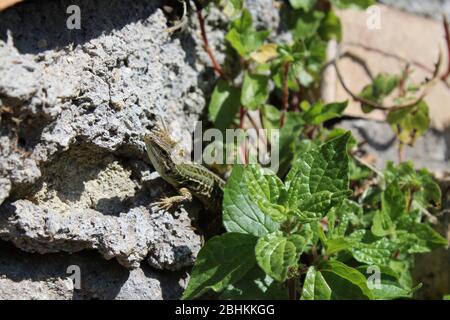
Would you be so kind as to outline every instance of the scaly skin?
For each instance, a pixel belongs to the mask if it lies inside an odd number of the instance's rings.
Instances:
[[[168,210],[173,206],[181,203],[191,201],[193,196],[198,199],[210,210],[217,214],[221,214],[221,206],[223,194],[223,189],[225,184],[224,180],[203,166],[187,161],[182,158],[180,150],[177,143],[173,140],[167,131],[158,126],[145,137],[145,141],[149,157],[154,167],[163,179],[179,191],[180,195],[168,198],[161,199],[156,205],[161,208]]]

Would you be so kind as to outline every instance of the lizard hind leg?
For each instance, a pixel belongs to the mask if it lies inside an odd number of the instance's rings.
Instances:
[[[193,197],[190,191],[186,188],[181,188],[179,191],[180,195],[176,196],[168,197],[163,198],[153,204],[156,209],[162,210],[160,209],[165,210],[167,211],[171,209],[175,206],[179,205],[183,203],[190,202],[192,201]]]

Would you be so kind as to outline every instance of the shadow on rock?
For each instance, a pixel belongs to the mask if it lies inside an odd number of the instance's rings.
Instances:
[[[148,265],[129,271],[120,266],[116,261],[106,261],[98,254],[93,251],[85,251],[74,254],[35,254],[22,252],[8,242],[0,241],[0,299],[109,299],[141,299],[145,300],[160,299],[176,299],[181,296],[183,289],[182,285],[184,281],[181,272],[175,273],[152,270]],[[76,279],[78,271],[74,272],[70,270],[79,270],[79,289],[73,287],[77,285],[76,280],[72,281],[71,276]]]
[[[161,1],[152,1],[138,0],[125,2],[118,0],[64,0],[60,1],[26,1],[0,13],[0,39],[6,42],[8,30],[11,34],[15,45],[20,52],[35,54],[51,49],[57,49],[71,44],[75,46],[83,44],[105,33],[120,29],[133,22],[144,20],[150,16],[161,5]],[[81,22],[81,29],[68,29],[67,21],[73,12],[67,13],[67,8],[72,5],[76,5],[80,8]]]

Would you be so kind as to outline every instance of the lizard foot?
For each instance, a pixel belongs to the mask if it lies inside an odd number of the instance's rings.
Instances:
[[[192,195],[189,191],[189,190],[185,188],[181,188],[179,191],[181,195],[178,196],[168,197],[161,198],[161,199],[153,204],[153,207],[158,210],[164,210],[168,211],[174,207],[175,205],[179,205],[179,204],[192,201]]]
[[[158,201],[156,202],[151,206],[153,207],[157,210],[163,210],[168,211],[174,206],[177,201],[174,201],[173,198],[175,197],[164,197],[166,198],[162,198]]]

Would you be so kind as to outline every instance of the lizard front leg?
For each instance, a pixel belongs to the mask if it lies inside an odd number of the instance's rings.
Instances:
[[[180,195],[177,196],[167,197],[161,199],[153,205],[158,209],[163,209],[167,211],[167,210],[171,209],[174,205],[178,205],[183,203],[190,202],[193,200],[193,196],[190,191],[186,188],[180,188],[179,191]]]

